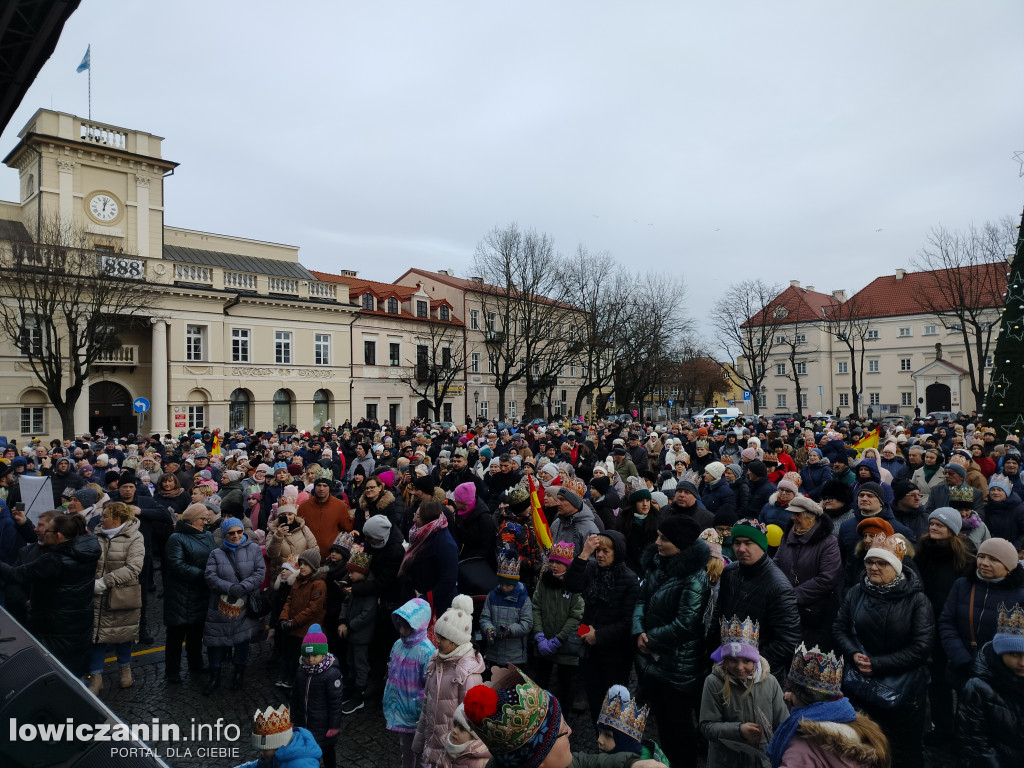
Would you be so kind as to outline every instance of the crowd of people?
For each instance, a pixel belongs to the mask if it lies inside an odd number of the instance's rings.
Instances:
[[[818,415],[801,424],[754,418],[725,423],[564,422],[500,430],[485,422],[459,428],[350,422],[312,434],[295,430],[114,437],[95,435],[43,445],[7,446],[0,464],[0,578],[6,608],[98,696],[106,685],[104,658],[114,652],[119,687],[132,687],[131,652],[165,626],[166,684],[197,683],[205,695],[246,687],[252,643],[270,642],[276,689],[287,707],[259,712],[253,738],[265,765],[335,765],[345,740],[345,715],[380,706],[404,766],[695,766],[703,756],[709,766],[922,766],[925,743],[957,755],[961,765],[1006,768],[1024,753],[1024,491],[1018,440],[1001,440],[974,415],[950,422],[870,423]],[[571,755],[562,704],[590,717],[602,754]],[[20,481],[25,475],[48,476],[54,507],[32,519],[24,513]],[[648,715],[657,723],[658,744],[643,737]],[[163,593],[162,617],[149,606],[158,589]]]

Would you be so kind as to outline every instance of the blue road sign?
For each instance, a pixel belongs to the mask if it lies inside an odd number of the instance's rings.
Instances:
[[[147,412],[150,408],[150,402],[146,398],[140,397],[133,400],[133,408],[136,413],[143,413]]]
[[[668,406],[673,406],[674,400],[670,398],[668,401]]]
[[[751,397],[751,393],[748,389],[743,392],[743,399],[744,401],[748,401],[752,399]]]

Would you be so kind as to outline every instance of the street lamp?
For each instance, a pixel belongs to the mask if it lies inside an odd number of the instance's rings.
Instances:
[[[478,405],[479,401],[479,391],[474,391],[474,398],[475,414],[478,419],[479,417],[479,409]]]

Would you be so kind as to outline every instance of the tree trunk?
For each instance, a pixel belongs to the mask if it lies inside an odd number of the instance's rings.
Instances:
[[[507,384],[500,387],[496,387],[498,394],[498,401],[497,406],[498,416],[498,420],[505,421],[506,419],[506,394]],[[488,418],[493,419],[489,412]]]
[[[75,401],[69,402],[65,402],[59,406],[55,406],[61,419],[62,427],[62,439],[72,441],[76,438],[74,420],[74,412],[77,399],[76,396]]]
[[[859,418],[859,404],[857,378],[856,350],[851,348],[850,352],[851,378],[851,418]]]

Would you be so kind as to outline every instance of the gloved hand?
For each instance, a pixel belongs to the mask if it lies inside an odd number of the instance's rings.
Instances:
[[[550,641],[546,639],[542,639],[538,644],[538,652],[541,656],[546,657],[551,655],[550,645]]]
[[[496,638],[496,633],[493,628],[489,628],[485,630],[485,636],[488,642],[493,642]]]
[[[555,655],[561,647],[561,641],[556,637],[550,639],[548,643],[548,647],[551,655]]]
[[[107,585],[105,583],[102,579],[96,579],[94,583],[94,595],[100,595],[104,594],[107,589]]]
[[[539,632],[534,635],[535,644],[540,648],[542,643],[545,639],[544,633]]]
[[[289,631],[295,626],[295,622],[291,620],[285,620],[280,623],[280,627],[282,631]]]
[[[332,728],[327,730],[325,734],[326,739],[330,739],[336,737],[341,729],[336,728]]]
[[[499,625],[497,635],[499,639],[503,639],[509,637],[509,633],[510,631],[508,627]]]
[[[245,588],[240,584],[232,584],[229,588],[227,593],[230,598],[236,599],[241,598],[245,593]]]

